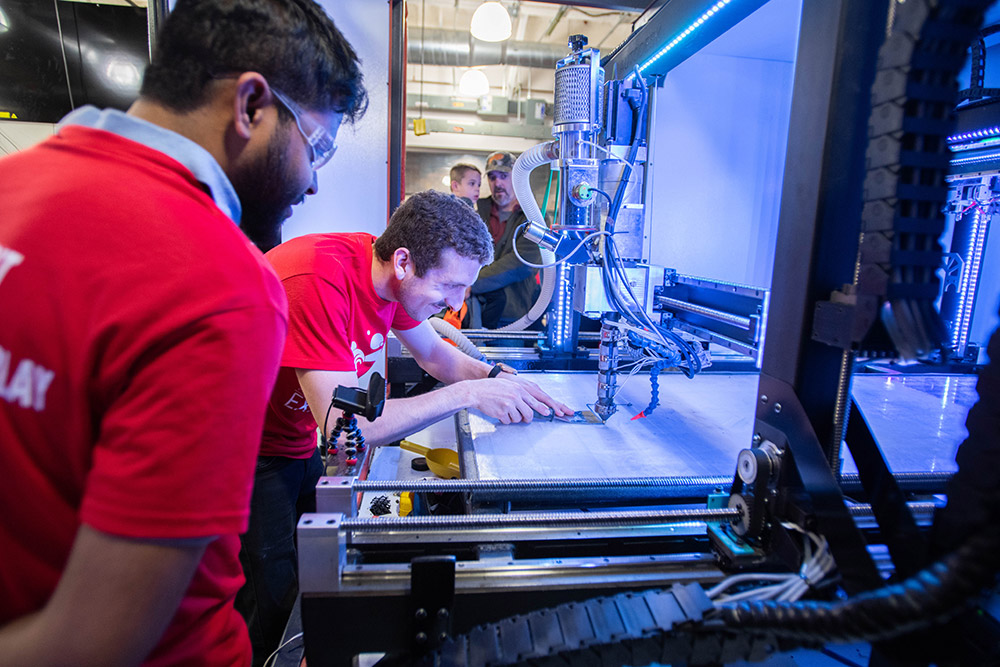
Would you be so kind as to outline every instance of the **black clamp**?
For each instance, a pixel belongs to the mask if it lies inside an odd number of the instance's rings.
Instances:
[[[451,628],[452,607],[454,602],[456,558],[452,555],[415,557],[411,561],[410,597],[412,616],[411,651],[414,656],[422,655],[429,651],[437,649],[449,636]]]

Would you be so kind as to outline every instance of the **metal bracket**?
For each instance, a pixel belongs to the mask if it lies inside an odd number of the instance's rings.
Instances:
[[[412,627],[411,650],[413,655],[420,655],[436,648],[449,637],[451,626],[451,619],[455,590],[455,574],[456,560],[455,556],[427,556],[414,558],[411,562],[410,598],[413,623]]]
[[[297,528],[297,537],[299,576],[299,588],[302,593],[326,593],[339,590],[341,575],[346,564],[346,538],[341,534],[340,525],[344,517],[340,513],[328,514],[304,514],[299,521]]]
[[[354,476],[324,476],[319,479],[316,488],[316,511],[320,513],[339,513],[352,518],[357,516],[357,505],[355,501],[354,482],[358,479]]]

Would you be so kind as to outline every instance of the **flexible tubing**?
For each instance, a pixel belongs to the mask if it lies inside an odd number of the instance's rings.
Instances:
[[[515,162],[511,178],[514,192],[529,222],[545,225],[544,218],[531,190],[529,178],[532,170],[537,167],[546,164],[558,158],[558,140],[553,140],[533,147],[521,154]],[[547,308],[555,290],[556,278],[556,267],[549,267],[542,270],[541,291],[536,301],[526,314],[514,322],[500,328],[499,331],[522,331],[540,318]],[[543,265],[555,262],[555,254],[547,249],[540,247]]]
[[[471,357],[482,361],[486,361],[485,355],[458,329],[448,322],[439,317],[432,317],[428,320],[437,333],[455,343],[459,350]]]

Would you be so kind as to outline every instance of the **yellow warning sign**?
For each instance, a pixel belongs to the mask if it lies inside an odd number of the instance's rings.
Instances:
[[[4,111],[0,111],[0,119],[17,119],[16,113],[12,112]]]

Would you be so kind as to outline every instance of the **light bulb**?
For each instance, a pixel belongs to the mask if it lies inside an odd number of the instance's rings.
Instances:
[[[468,69],[462,75],[459,82],[459,95],[466,97],[481,97],[488,94],[490,88],[488,79],[483,71],[476,69]]]
[[[479,6],[474,13],[471,23],[471,35],[480,40],[490,42],[498,42],[510,39],[512,32],[512,26],[510,17],[507,11],[500,2],[488,1]]]

